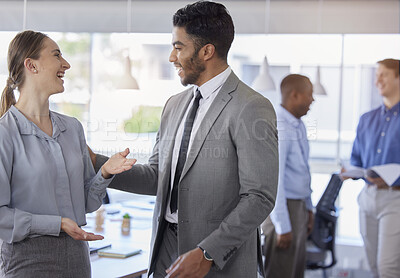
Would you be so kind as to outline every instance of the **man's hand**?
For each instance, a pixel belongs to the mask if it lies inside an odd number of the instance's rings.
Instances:
[[[106,179],[111,177],[111,175],[116,174],[118,174],[127,170],[131,169],[134,164],[136,163],[136,159],[129,159],[125,157],[130,153],[129,148],[127,148],[122,152],[120,152],[115,154],[108,159],[104,164],[101,169],[102,175]]]
[[[307,235],[310,235],[313,229],[314,223],[314,214],[312,210],[309,210],[308,213],[309,218],[308,216],[307,232]]]
[[[277,234],[277,243],[276,245],[278,248],[285,249],[289,248],[291,244],[292,238],[292,232],[287,232],[289,233],[281,234]]]
[[[61,230],[62,230],[72,237],[72,238],[76,240],[89,241],[101,240],[105,238],[104,237],[100,235],[96,235],[92,233],[89,233],[83,230],[72,220],[68,218],[62,218],[61,223]]]
[[[203,252],[200,248],[196,248],[178,257],[176,261],[166,270],[167,274],[166,278],[171,278],[176,277],[183,278],[187,277],[188,278],[201,278],[205,276],[209,271],[211,267],[213,262],[209,261],[204,258]]]
[[[346,176],[341,175],[346,172],[346,170],[343,166],[341,169],[340,176],[340,177],[343,181],[349,179],[351,178]]]
[[[387,188],[390,186],[380,177],[367,177],[367,180],[371,183],[375,185],[379,188]]]

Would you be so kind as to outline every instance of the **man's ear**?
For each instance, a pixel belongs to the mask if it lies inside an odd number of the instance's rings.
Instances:
[[[297,100],[299,96],[299,94],[297,90],[293,89],[290,93],[290,98],[294,100]]]
[[[206,61],[211,59],[215,54],[215,47],[214,45],[209,43],[202,47],[201,52],[202,50],[203,55],[203,59]]]
[[[26,69],[30,72],[35,74],[38,73],[37,67],[35,62],[34,60],[30,58],[26,58],[24,62],[24,65]]]

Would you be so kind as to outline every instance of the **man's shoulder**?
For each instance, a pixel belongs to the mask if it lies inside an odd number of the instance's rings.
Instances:
[[[242,81],[238,79],[237,87],[233,91],[232,96],[236,101],[237,104],[242,107],[246,106],[248,108],[252,109],[258,107],[263,107],[267,109],[268,110],[274,111],[275,116],[276,116],[275,111],[272,104],[269,99],[265,97],[261,94],[250,87]]]
[[[380,115],[382,108],[381,106],[378,107],[362,114],[360,118],[360,122],[368,122]]]
[[[166,104],[166,105],[177,102],[181,102],[183,100],[187,98],[191,98],[191,97],[193,93],[193,87],[191,87],[184,90],[179,93],[172,95],[168,100]]]
[[[174,111],[189,102],[192,97],[192,87],[181,92],[171,96],[166,102],[164,106],[163,113],[163,117],[168,114],[172,111]]]
[[[263,97],[262,95],[257,92],[237,77],[237,75],[232,71],[225,81],[220,91],[224,91],[229,93],[233,96],[238,97],[236,98],[240,101],[248,101],[251,99],[259,97]]]
[[[276,108],[277,121],[277,125],[279,126],[286,127],[287,129],[294,129],[292,128],[299,126],[293,123],[297,121],[296,120],[295,117],[290,112],[280,105]]]

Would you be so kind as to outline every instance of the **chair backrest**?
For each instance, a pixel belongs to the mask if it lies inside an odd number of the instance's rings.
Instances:
[[[335,248],[336,223],[338,215],[335,205],[334,205],[340,190],[343,182],[338,174],[332,174],[331,178],[325,190],[316,207],[316,211],[313,232],[310,234],[309,239],[313,244],[319,248],[321,252],[331,252],[331,263],[327,264],[323,261],[315,262],[307,261],[307,268],[312,269],[322,268],[323,269],[331,267],[336,263]]]
[[[327,186],[316,207],[317,211],[319,210],[324,212],[327,213],[331,214],[331,212],[336,212],[335,202],[339,193],[340,190],[343,183],[343,182],[339,175],[337,174],[332,174],[331,178]]]

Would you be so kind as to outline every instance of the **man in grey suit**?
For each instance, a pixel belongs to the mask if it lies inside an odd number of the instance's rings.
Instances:
[[[234,28],[231,16],[223,5],[215,2],[200,1],[186,6],[176,12],[173,18],[172,49],[169,59],[177,69],[183,85],[194,85],[184,91],[170,98],[164,108],[154,150],[147,165],[135,165],[133,169],[115,177],[110,187],[135,193],[157,195],[156,204],[154,210],[149,272],[154,277],[218,277],[241,278],[256,277],[263,273],[259,226],[274,207],[278,176],[278,150],[275,112],[270,102],[240,81],[227,64],[227,55],[234,37]],[[107,157],[96,155],[96,169],[101,166]]]

